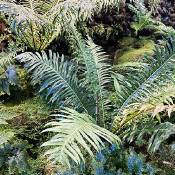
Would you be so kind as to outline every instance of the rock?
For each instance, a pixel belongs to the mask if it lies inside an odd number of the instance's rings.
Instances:
[[[93,18],[90,22],[89,20],[89,25],[91,26],[95,26],[96,24]]]
[[[173,13],[175,10],[175,8],[173,7],[170,8],[170,13]]]
[[[117,64],[132,61],[136,61],[143,56],[145,52],[150,53],[148,54],[153,55],[154,53],[152,49],[154,48],[154,41],[150,40],[142,39],[144,40],[139,40],[135,38],[129,37],[125,37],[118,42],[120,43],[116,52],[115,53],[114,60],[114,64]]]
[[[113,22],[114,21],[112,16],[107,16],[106,21],[107,25],[109,22],[109,24]]]
[[[120,21],[121,23],[122,19],[122,15],[113,15],[113,17],[114,21],[119,22]]]

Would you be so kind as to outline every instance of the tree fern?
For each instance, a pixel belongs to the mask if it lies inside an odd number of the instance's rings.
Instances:
[[[169,83],[173,81],[174,81],[172,77],[174,73],[175,48],[175,37],[170,35],[171,45],[164,38],[165,42],[164,44],[161,48],[161,46],[155,46],[154,53],[155,51],[155,58],[147,54],[145,57],[149,64],[149,66],[145,66],[140,70],[134,71],[134,73],[129,73],[128,72],[127,77],[123,77],[120,81],[119,79],[120,85],[117,89],[116,93],[117,99],[116,101],[118,112],[117,116],[121,115],[125,107],[130,104],[134,102],[145,102],[143,101],[146,97],[149,100],[150,96],[154,96],[154,92],[158,89],[160,89],[160,91],[163,86],[166,86],[169,81]]]
[[[49,52],[49,57],[47,57],[47,55],[43,50],[41,55],[38,53],[34,54],[29,52],[23,53],[17,56],[16,58],[22,62],[27,62],[25,67],[30,67],[28,71],[32,71],[33,69],[33,81],[35,84],[42,80],[43,84],[40,89],[40,92],[49,87],[51,88],[48,92],[47,96],[51,95],[50,96],[50,102],[53,102],[64,99],[64,105],[71,105],[75,107],[77,109],[86,111],[86,113],[91,114],[93,115],[95,111],[95,103],[94,98],[90,95],[89,91],[85,87],[85,82],[83,83],[78,83],[78,80],[76,76],[77,66],[72,65],[68,67],[68,62],[64,61],[64,57],[63,55],[60,59],[59,54],[52,53],[52,51]],[[51,94],[51,91],[54,91],[54,94]]]
[[[98,152],[102,150],[103,147],[104,149],[104,144],[102,140],[103,139],[107,140],[109,142],[119,144],[117,143],[121,140],[119,138],[107,130],[98,126],[95,121],[92,117],[85,113],[78,113],[77,111],[67,108],[65,110],[61,111],[63,114],[55,114],[52,116],[59,117],[64,117],[59,119],[60,121],[56,121],[48,123],[46,126],[52,126],[49,128],[44,130],[44,132],[49,131],[58,133],[49,141],[45,142],[42,146],[56,146],[55,148],[51,149],[44,154],[50,154],[49,159],[53,159],[53,162],[58,162],[64,165],[69,166],[70,166],[69,159],[70,158],[74,160],[77,164],[80,164],[81,160],[84,161],[84,157],[82,153],[81,148],[82,147],[93,157],[93,153],[92,148]],[[91,149],[90,147],[91,144]]]

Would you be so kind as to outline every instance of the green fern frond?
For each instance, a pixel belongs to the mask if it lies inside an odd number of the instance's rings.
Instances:
[[[143,66],[143,69],[139,70],[138,68],[134,73],[128,73],[127,76],[119,80],[119,85],[117,90],[116,91],[117,100],[116,101],[118,112],[117,116],[118,116],[122,115],[122,111],[126,108],[125,107],[134,102],[144,103],[145,97],[148,101],[152,95],[153,98],[154,96],[154,92],[158,90],[157,89],[161,90],[163,86],[164,88],[168,83],[172,83],[174,81],[172,77],[174,73],[175,50],[175,49],[175,36],[170,36],[171,44],[171,45],[165,40],[163,47],[159,46],[155,46],[154,53],[155,51],[155,58],[149,55],[146,55],[145,58],[148,62],[150,66]],[[115,123],[115,119],[114,121],[113,125]]]
[[[116,92],[117,99],[116,101],[118,112],[117,116],[121,115],[122,112],[126,106],[134,102],[144,102],[145,97],[149,100],[150,96],[154,96],[154,92],[158,89],[161,89],[164,85],[165,87],[169,81],[170,83],[174,81],[172,77],[174,73],[175,50],[175,36],[170,36],[171,41],[171,45],[165,40],[163,47],[159,46],[155,46],[154,53],[155,51],[155,58],[149,55],[146,55],[145,58],[148,62],[150,66],[143,66],[143,69],[139,70],[138,68],[134,73],[128,73],[127,76],[120,80],[118,80],[120,85],[119,88],[121,90]]]
[[[72,25],[70,25],[71,29],[70,30],[71,34],[69,38],[70,38],[70,40],[73,52],[76,57],[73,59],[75,59],[82,64],[86,65],[85,66],[85,69],[84,67],[86,77],[90,82],[92,86],[93,90],[95,94],[99,93],[99,92],[102,88],[105,89],[106,84],[110,82],[110,77],[108,73],[110,65],[106,62],[108,62],[108,58],[102,50],[102,48],[93,43],[92,39],[89,38],[85,43],[85,41],[80,33],[77,32],[76,28]]]
[[[156,90],[159,92],[154,93],[155,97],[149,99],[145,99],[145,102],[143,103],[133,103],[125,107],[125,108],[123,111],[122,115],[116,116],[114,120],[115,121],[115,125],[118,126],[115,130],[114,132],[116,132],[122,127],[129,122],[138,117],[145,115],[154,117],[158,115],[159,113],[166,112],[165,114],[169,116],[170,117],[172,112],[174,112],[175,110],[175,106],[173,102],[173,98],[175,97],[175,92],[174,90],[175,86],[173,85],[174,86],[169,86],[162,89],[164,91]]]
[[[71,34],[69,38],[70,38],[70,40],[73,52],[76,57],[74,59],[80,63],[82,65],[84,65],[84,70],[83,75],[84,73],[85,77],[89,82],[92,87],[94,94],[97,96],[100,108],[102,111],[103,120],[104,120],[105,110],[105,108],[107,108],[108,101],[106,97],[105,98],[105,94],[107,94],[107,84],[109,87],[110,81],[111,83],[111,78],[109,73],[110,69],[109,59],[108,58],[103,51],[101,47],[97,46],[92,40],[89,36],[87,42],[86,40],[86,43],[81,34],[80,35],[72,24],[70,24],[70,30]]]
[[[149,99],[149,103],[152,104],[156,106],[157,105],[164,105],[162,104],[172,105],[174,104],[173,100],[175,97],[175,85],[173,84],[174,85],[169,85],[165,86],[162,90],[164,91],[157,90],[156,95],[155,93],[155,98],[153,98]]]
[[[24,52],[25,48],[24,44],[20,42],[18,38],[14,36],[13,37],[9,35],[7,34],[5,34],[0,37],[0,43],[6,39],[9,38],[8,43],[8,47],[6,49],[2,50],[2,52],[0,54],[0,67],[6,67],[8,65],[12,64],[14,60],[13,60],[16,55],[20,52]],[[10,38],[12,37],[12,39]]]
[[[87,42],[88,48],[92,55],[91,54],[90,61],[94,64],[91,66],[93,70],[94,81],[95,80],[97,81],[93,83],[96,89],[97,89],[96,94],[98,94],[99,100],[101,103],[101,107],[103,118],[104,121],[105,112],[105,108],[107,111],[108,103],[109,103],[106,94],[108,94],[107,91],[107,89],[109,89],[109,85],[111,82],[111,78],[109,73],[110,71],[110,64],[108,64],[109,60],[107,55],[105,55],[105,54],[100,46],[98,46],[93,42],[91,38],[88,38]],[[107,87],[108,85],[108,88]]]
[[[156,122],[149,121],[136,127],[136,126],[131,129],[131,132],[127,133],[124,138],[127,138],[128,141],[131,142],[135,139],[141,144],[143,143],[143,137],[148,134],[151,136],[148,143],[148,151],[153,152],[157,151],[162,143],[166,141],[170,136],[175,134],[175,124],[173,124],[169,122],[165,122],[158,125],[157,124]]]
[[[53,3],[52,7],[48,12],[46,15],[50,17],[48,18],[52,18],[56,15],[58,19],[60,19],[62,15],[64,20],[66,16],[67,17],[74,16],[74,21],[78,20],[82,20],[84,21],[91,18],[95,12],[97,13],[101,11],[103,8],[107,8],[106,9],[110,6],[115,6],[119,7],[120,3],[120,0],[104,0],[106,1],[98,0],[77,0],[67,0],[65,1],[58,1],[55,3],[57,4]]]
[[[144,0],[130,0],[130,3],[133,3],[134,5],[133,7],[131,4],[129,4],[127,5],[131,7],[132,6],[132,11],[137,12],[138,14],[138,11],[141,15],[145,15],[147,12],[147,10],[145,6]]]
[[[50,102],[55,102],[59,100],[64,100],[64,104],[67,105],[71,105],[75,107],[77,110],[77,108],[83,110],[87,113],[93,115],[94,115],[95,111],[95,103],[94,98],[92,98],[89,92],[85,87],[85,83],[81,83],[81,84],[78,83],[78,79],[76,77],[77,67],[72,65],[68,67],[68,63],[65,61],[63,55],[60,59],[59,54],[52,53],[52,51],[49,52],[49,58],[47,55],[43,50],[41,55],[38,53],[34,54],[29,52],[23,53],[17,56],[16,58],[21,61],[23,62],[27,62],[26,65],[30,69],[27,71],[33,71],[32,79],[35,84],[41,81],[44,81],[43,84],[40,89],[40,92],[49,87],[50,87],[50,90],[47,95],[48,97],[50,94]],[[54,93],[53,94],[50,92],[54,91]]]
[[[16,3],[11,3],[3,1],[1,1],[0,4],[0,11],[2,16],[4,14],[10,16],[8,17],[13,18],[15,19],[14,24],[15,22],[17,26],[20,22],[27,21],[31,21],[29,20],[35,21],[39,21],[39,15],[36,14],[33,10],[22,5],[14,4]]]
[[[126,124],[131,121],[137,117],[142,116],[146,114],[147,115],[152,115],[152,117],[154,117],[160,113],[167,111],[168,111],[168,116],[170,117],[172,112],[174,112],[175,110],[175,105],[158,105],[156,106],[151,104],[147,104],[133,103],[132,105],[128,106],[128,108],[124,110],[122,116],[118,116],[114,117],[117,119],[115,121],[117,122],[114,124],[119,126],[114,130],[114,134],[115,133]],[[120,119],[120,120],[118,123],[117,120]]]
[[[51,128],[46,129],[42,132],[47,132],[49,131],[57,133],[50,141],[45,142],[42,146],[57,146],[54,148],[49,150],[44,154],[46,155],[50,154],[49,159],[53,159],[53,162],[58,162],[62,164],[70,167],[70,160],[69,158],[73,159],[78,165],[82,161],[84,161],[84,157],[81,149],[82,147],[89,153],[91,157],[94,157],[93,153],[92,148],[98,152],[100,152],[104,146],[102,139],[106,140],[111,143],[115,143],[117,146],[120,141],[118,137],[107,130],[97,125],[95,120],[92,117],[85,113],[78,113],[77,111],[70,109],[66,108],[65,110],[61,111],[64,114],[55,114],[51,116],[59,117],[63,117],[63,119],[59,118],[60,122],[56,121],[48,123],[46,126],[51,126]]]

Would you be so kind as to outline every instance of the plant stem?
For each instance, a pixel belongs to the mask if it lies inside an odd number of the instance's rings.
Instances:
[[[126,121],[116,128],[117,129],[113,132],[114,134],[120,129],[127,123],[131,120],[144,112],[146,112],[150,110],[155,109],[155,107],[151,107],[153,108],[150,108],[144,111],[141,111],[132,117],[126,120]]]

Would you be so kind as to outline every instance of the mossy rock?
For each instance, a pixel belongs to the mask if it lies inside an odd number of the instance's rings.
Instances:
[[[137,61],[142,57],[143,57],[144,53],[147,53],[151,55],[154,55],[154,53],[152,49],[154,49],[154,41],[150,40],[142,39],[142,40],[130,37],[124,37],[123,39],[119,41],[119,43],[117,51],[115,53],[114,60],[114,64],[118,64],[126,62],[130,62]]]

